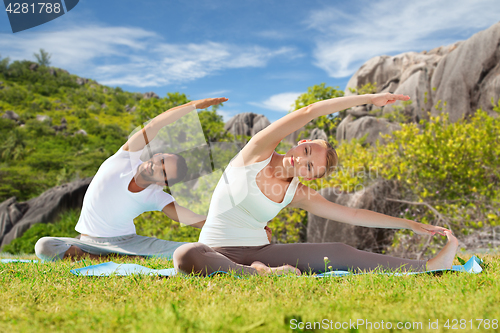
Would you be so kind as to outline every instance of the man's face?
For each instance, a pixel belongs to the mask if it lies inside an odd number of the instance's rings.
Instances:
[[[165,181],[169,179],[173,179],[177,178],[177,162],[178,156],[171,154],[155,154],[152,158],[147,161],[142,163],[139,168],[140,168],[139,172],[144,179],[148,181],[151,181],[161,186],[165,186],[166,185]]]

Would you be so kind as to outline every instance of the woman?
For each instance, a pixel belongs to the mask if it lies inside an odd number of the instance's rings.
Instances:
[[[303,140],[283,156],[273,151],[283,138],[302,127],[315,118],[359,105],[370,104],[381,106],[393,103],[397,100],[409,100],[408,96],[385,93],[343,97],[318,102],[286,115],[255,135],[227,167],[214,192],[206,222],[200,235],[199,243],[186,244],[178,248],[174,254],[174,264],[177,269],[186,273],[199,273],[206,275],[219,270],[248,274],[264,274],[292,271],[299,275],[301,271],[321,272],[328,266],[335,270],[372,270],[378,267],[386,269],[401,269],[419,271],[450,268],[459,243],[448,229],[393,217],[366,210],[349,208],[328,201],[315,191],[299,182],[297,176],[309,180],[326,176],[335,168],[337,161],[335,150],[322,140]],[[402,259],[358,250],[341,243],[329,243],[269,244],[265,228],[267,223],[284,207],[292,207],[304,209],[317,216],[354,225],[383,228],[406,228],[423,235],[433,235],[437,233],[448,236],[448,243],[436,257],[428,261]]]

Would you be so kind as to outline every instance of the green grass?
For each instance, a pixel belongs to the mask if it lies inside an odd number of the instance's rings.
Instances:
[[[147,276],[108,277],[98,278],[73,276],[70,269],[98,263],[94,261],[75,263],[68,262],[28,264],[0,264],[0,332],[7,332],[214,332],[291,332],[291,322],[320,322],[324,319],[334,323],[360,319],[374,323],[390,322],[395,326],[397,322],[410,323],[422,322],[422,328],[401,331],[428,332],[429,318],[432,322],[439,321],[439,329],[432,332],[448,331],[443,327],[447,319],[465,319],[469,328],[471,318],[476,332],[479,319],[500,319],[500,295],[499,276],[500,256],[484,256],[488,266],[482,274],[446,273],[441,276],[422,275],[402,277],[371,275],[319,279],[308,277],[251,277],[239,279],[227,275],[210,278],[194,278],[174,277],[169,279]],[[153,268],[171,268],[173,262],[159,259],[137,260],[115,259],[114,262],[132,262]],[[384,331],[359,326],[358,330],[349,328],[339,331]]]

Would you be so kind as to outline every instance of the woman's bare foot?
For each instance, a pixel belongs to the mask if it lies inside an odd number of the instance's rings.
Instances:
[[[458,248],[458,241],[456,237],[449,231],[444,232],[448,239],[448,241],[444,248],[439,252],[437,256],[427,261],[427,270],[451,269],[454,258]]]
[[[273,274],[280,275],[288,273],[292,273],[297,275],[301,275],[301,274],[300,270],[294,267],[289,265],[285,265],[277,267],[269,267],[258,261],[254,261],[251,265],[254,269],[256,269],[259,275],[269,275]]]

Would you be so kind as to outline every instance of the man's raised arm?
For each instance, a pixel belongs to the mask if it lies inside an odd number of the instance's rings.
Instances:
[[[195,109],[204,109],[224,102],[228,100],[227,98],[210,98],[190,102],[183,105],[172,108],[162,113],[151,120],[142,130],[137,132],[127,140],[123,148],[124,150],[133,152],[142,150],[146,145],[154,139],[161,128],[174,122]]]

